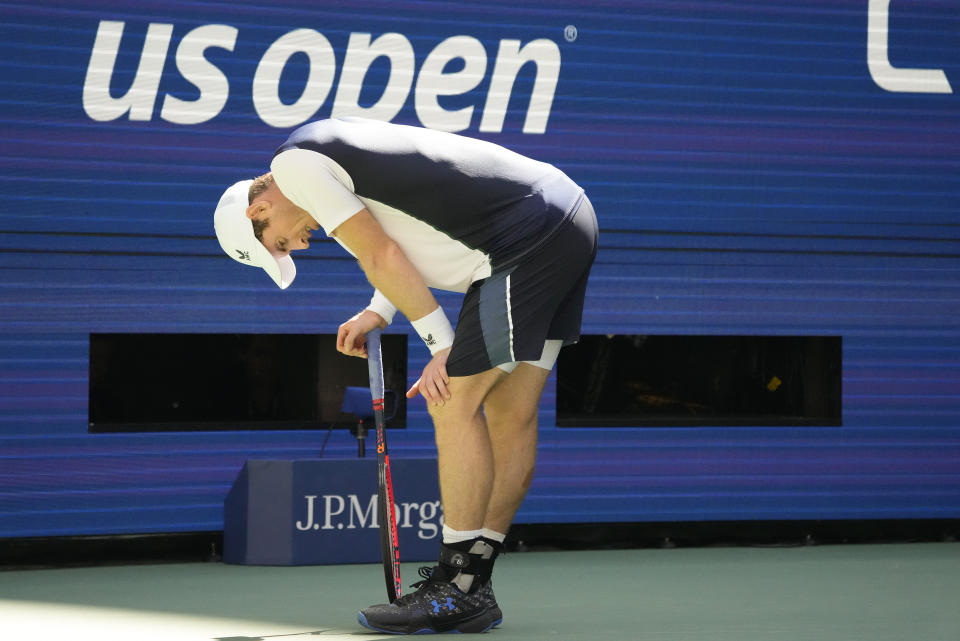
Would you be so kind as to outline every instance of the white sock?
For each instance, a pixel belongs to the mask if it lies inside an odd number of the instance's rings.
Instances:
[[[449,544],[467,541],[483,536],[483,529],[463,531],[455,530],[444,524],[442,531],[442,535],[443,543]]]
[[[484,528],[482,531],[482,535],[483,537],[500,543],[504,542],[506,534],[494,531],[490,529]]]

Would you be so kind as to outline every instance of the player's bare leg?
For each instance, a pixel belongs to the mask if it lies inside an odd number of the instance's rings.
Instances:
[[[526,494],[534,473],[536,453],[539,401],[550,371],[527,363],[520,363],[517,368],[492,389],[485,399],[483,407],[491,442],[494,462],[494,483],[482,528],[505,534]]]
[[[434,423],[438,455],[439,479],[445,524],[454,530],[474,530],[482,528],[494,481],[494,457],[486,421],[481,410],[484,399],[497,382],[507,375],[502,370],[494,369],[471,376],[451,378],[448,386],[451,398],[441,406],[430,406],[429,411]]]
[[[503,540],[517,510],[525,497],[534,473],[536,453],[539,399],[550,371],[524,362],[520,363],[515,370],[497,384],[486,397],[484,407],[494,460],[494,482],[483,525],[483,542],[491,547],[488,556],[482,560],[480,595],[486,605],[494,626],[499,625],[504,616],[494,594],[490,579],[496,559],[503,548]]]
[[[494,482],[494,457],[486,422],[481,407],[486,395],[507,373],[495,368],[476,375],[450,378],[448,386],[451,398],[442,405],[428,406],[434,423],[438,454],[439,477],[445,524],[445,534],[438,564],[424,576],[416,591],[402,596],[392,604],[372,606],[359,612],[359,623],[376,630],[410,634],[430,632],[483,632],[499,622],[480,590],[487,577],[482,574],[486,561],[492,559],[495,548],[477,537],[447,541],[447,529],[459,532],[481,531]]]

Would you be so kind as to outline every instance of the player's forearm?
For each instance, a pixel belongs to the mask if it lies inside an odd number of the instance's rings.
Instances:
[[[438,307],[438,303],[424,281],[422,277],[403,252],[395,243],[389,243],[365,260],[361,260],[361,266],[371,284],[387,297],[409,320],[417,320],[431,313]]]

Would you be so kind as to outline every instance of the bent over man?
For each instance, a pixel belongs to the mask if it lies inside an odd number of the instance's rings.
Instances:
[[[263,268],[280,288],[287,288],[296,276],[291,252],[308,248],[312,232],[321,228],[356,258],[375,291],[368,307],[338,327],[337,348],[346,355],[366,356],[365,335],[375,327],[387,327],[397,310],[406,315],[433,355],[407,396],[424,395],[434,424],[445,525],[438,563],[414,591],[387,605],[375,605],[360,611],[358,621],[368,628],[395,633],[482,632],[500,623],[502,616],[491,587],[492,568],[513,518],[529,487],[535,464],[538,402],[561,346],[578,341],[586,284],[597,246],[597,221],[584,191],[558,169],[485,141],[421,128],[353,118],[317,121],[295,130],[276,152],[267,174],[229,186],[216,208],[215,228],[223,250],[238,262]],[[455,332],[430,289],[465,292]]]

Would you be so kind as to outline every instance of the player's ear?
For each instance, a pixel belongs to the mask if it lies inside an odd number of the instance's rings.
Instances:
[[[263,200],[259,200],[248,206],[246,210],[246,215],[249,219],[254,220],[260,219],[264,217],[269,209],[269,202]]]

